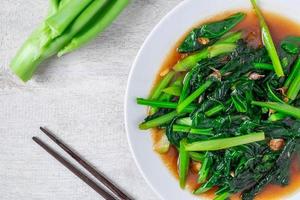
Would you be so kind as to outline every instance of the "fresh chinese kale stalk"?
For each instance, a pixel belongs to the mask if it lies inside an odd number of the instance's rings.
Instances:
[[[233,33],[232,28],[244,19],[245,13],[237,13],[223,20],[202,25],[191,32],[179,47],[178,52],[186,54],[162,79],[153,90],[148,99],[137,98],[137,103],[151,108],[148,117],[138,126],[142,130],[157,128],[164,130],[164,134],[156,149],[161,153],[167,152],[171,144],[178,149],[179,157],[178,171],[180,187],[185,188],[188,173],[194,163],[201,163],[197,180],[200,185],[193,193],[198,194],[204,193],[213,188],[218,188],[215,194],[217,200],[227,199],[235,193],[241,193],[241,199],[246,200],[253,199],[268,183],[283,186],[289,185],[290,176],[289,172],[292,160],[300,140],[300,56],[300,37],[290,36],[282,40],[277,49],[272,39],[271,34],[262,14],[255,1],[251,0],[261,26],[263,46],[251,46],[241,30]]]
[[[50,7],[48,15],[42,23],[31,35],[26,41],[11,62],[11,69],[21,80],[28,81],[32,77],[38,66],[41,63],[46,59],[56,54],[60,56],[73,51],[81,47],[88,42],[93,39],[111,23],[125,7],[128,4],[129,0],[50,0]]]

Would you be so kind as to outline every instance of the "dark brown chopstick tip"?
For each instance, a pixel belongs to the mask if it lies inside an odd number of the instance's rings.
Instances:
[[[45,133],[46,132],[48,132],[44,127],[40,127],[40,130]]]
[[[51,132],[46,129],[42,127],[40,127],[40,130],[44,133],[51,139],[56,143],[61,143],[61,141],[57,138],[56,137],[56,136],[51,133]]]
[[[38,143],[38,140],[40,140],[36,137],[32,137],[32,140]]]

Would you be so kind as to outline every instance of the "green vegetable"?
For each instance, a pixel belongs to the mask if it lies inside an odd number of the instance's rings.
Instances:
[[[255,69],[268,70],[274,70],[274,68],[272,64],[264,63],[253,63],[253,65]]]
[[[182,84],[183,86],[182,82],[184,78],[184,76],[179,76],[174,83],[170,86],[162,90],[163,92],[173,96],[180,96],[181,94],[182,88]]]
[[[205,157],[205,155],[201,153],[195,152],[189,152],[189,155],[192,160],[197,161],[203,162],[203,161]]]
[[[219,104],[221,105],[218,105],[205,112],[205,115],[208,117],[210,117],[218,113],[223,110],[225,109],[223,108],[225,108],[223,104]]]
[[[201,141],[188,144],[185,145],[185,150],[188,151],[214,151],[228,148],[241,145],[250,143],[264,140],[265,136],[263,132],[256,132],[258,133],[253,133],[246,135],[229,138],[219,139],[215,139],[207,141]]]
[[[173,125],[173,131],[182,132],[188,132],[192,134],[208,135],[213,135],[211,134],[212,128],[206,128],[202,129],[198,128],[197,130],[197,128],[193,128],[189,126],[182,125],[178,125],[177,124]]]
[[[241,39],[243,35],[244,34],[240,31],[236,31],[238,32],[230,32],[226,34],[218,40],[217,40],[215,44],[219,44],[234,43]]]
[[[235,90],[231,95],[231,99],[233,103],[233,104],[237,111],[243,113],[247,112],[247,104],[246,102],[241,95],[239,95]]]
[[[294,139],[288,141],[284,148],[281,152],[277,159],[275,161],[274,166],[270,167],[271,166],[268,166],[269,170],[269,172],[266,176],[260,177],[257,184],[256,184],[245,191],[242,195],[242,199],[249,200],[253,199],[255,195],[259,193],[267,184],[271,183],[282,186],[286,186],[289,182],[289,169],[292,161],[291,156],[295,150],[295,146],[296,144]]]
[[[289,88],[290,85],[295,78],[295,77],[299,76],[300,66],[300,58],[298,58],[294,66],[293,67],[291,72],[287,78],[284,85],[285,88]]]
[[[274,110],[287,115],[290,116],[300,119],[300,109],[287,104],[278,103],[274,102],[263,102],[253,101],[252,104],[258,106],[263,107]]]
[[[183,81],[183,85],[182,87],[181,94],[180,94],[178,103],[181,103],[188,95],[190,84],[190,80],[191,82],[192,76],[193,74],[190,72],[188,72],[185,77]]]
[[[299,93],[300,89],[300,71],[297,72],[299,73],[292,82],[289,88],[287,93],[287,97],[292,100],[295,100],[297,97]]]
[[[281,113],[277,113],[270,115],[270,117],[268,119],[268,120],[273,122],[285,119],[286,117],[286,115]]]
[[[176,109],[177,107],[177,103],[169,102],[158,101],[154,100],[150,100],[139,98],[137,98],[137,103],[140,105],[145,105],[155,107],[161,108],[165,108]],[[197,107],[194,105],[191,105],[187,106],[184,110],[184,112],[193,112]]]
[[[298,95],[298,94],[300,90],[300,58],[298,58],[290,74],[286,80],[285,84],[284,85],[285,88],[288,88],[287,97],[292,100],[295,100]]]
[[[181,87],[177,86],[171,86],[162,90],[163,92],[174,96],[180,96],[181,92]]]
[[[57,13],[50,17],[46,20],[46,25],[49,26],[50,30],[50,37],[53,39],[61,35],[80,14],[88,5],[94,1],[92,0],[71,0],[67,5],[67,6],[62,7]],[[101,3],[102,0],[97,1]]]
[[[142,130],[147,130],[147,129],[159,126],[169,122],[176,116],[177,116],[177,112],[175,111],[173,111],[167,114],[154,119],[140,124],[139,127]]]
[[[50,0],[49,3],[49,8],[48,15],[50,16],[54,14],[58,11],[59,7],[60,0]]]
[[[186,138],[187,133],[179,132],[174,132],[173,129],[173,125],[175,125],[175,121],[176,122],[178,118],[183,117],[183,116],[178,115],[176,116],[171,120],[169,124],[166,128],[166,135],[168,138],[168,139],[172,145],[176,146],[178,149],[180,145],[180,141],[185,138]]]
[[[223,54],[232,52],[236,47],[237,46],[233,43],[226,43],[222,44],[215,44],[207,48],[202,50],[199,52],[189,56],[180,61],[175,65],[173,69],[176,71],[185,71],[190,69],[196,65],[197,63],[198,62],[206,58],[210,58]]]
[[[227,200],[229,197],[230,195],[231,194],[226,192],[214,198],[214,200]]]
[[[124,1],[128,2],[128,0],[119,0],[115,3],[107,0],[91,1],[87,3],[90,0],[80,1],[61,0],[60,2],[52,0],[50,6],[49,16],[30,36],[23,45],[11,62],[11,69],[18,77],[24,81],[28,81],[32,77],[38,66],[41,63],[46,59],[56,54],[75,38],[74,37],[84,30],[86,32],[93,29],[93,33],[96,33],[94,28],[91,23],[99,22],[103,20],[97,18],[98,14],[113,9],[118,9],[111,5],[119,4],[119,6],[123,1],[124,9],[125,5]],[[104,24],[108,24],[107,20]],[[86,40],[91,38],[85,38]]]
[[[183,188],[184,188],[186,184],[186,180],[189,168],[189,164],[190,160],[189,154],[185,149],[185,145],[184,145],[186,142],[184,138],[180,143],[179,154],[179,177],[180,187]]]
[[[279,57],[271,35],[268,27],[267,23],[266,23],[262,13],[261,12],[256,3],[256,0],[251,0],[254,10],[259,20],[261,28],[262,35],[262,39],[263,43],[267,50],[271,59],[276,73],[279,77],[284,76],[284,74]]]
[[[213,161],[211,153],[207,152],[204,157],[204,159],[202,163],[202,165],[199,172],[198,183],[204,183],[206,180],[209,174],[211,167],[211,166],[213,163]]]
[[[59,9],[61,9],[71,1],[72,0],[59,0],[58,10]],[[54,1],[55,1],[56,0],[54,0]]]
[[[203,25],[198,28],[195,29],[190,33],[188,35],[184,40],[183,43],[179,46],[178,51],[181,53],[185,53],[194,51],[202,49],[209,44],[210,46],[215,40],[215,39],[219,38],[229,31],[245,18],[246,14],[242,13],[237,13],[233,15],[232,15],[225,19],[220,21],[208,23]],[[203,38],[205,43],[201,43],[200,44],[199,39]]]
[[[177,112],[179,113],[183,112],[186,107],[188,106],[197,98],[207,89],[210,87],[213,82],[212,80],[208,80],[200,87],[188,97],[177,106]]]
[[[286,51],[289,53],[294,54],[298,54],[300,51],[300,37],[298,36],[288,36],[288,37],[284,39],[281,43],[281,47]]]
[[[96,16],[94,21],[92,21],[88,24],[87,24],[86,28],[81,31],[71,40],[69,44],[65,46],[62,50],[59,51],[58,56],[61,56],[67,53],[71,52],[80,48],[90,41],[96,38],[99,34],[100,33],[112,23],[121,12],[128,4],[130,0],[119,0],[112,2],[107,8],[107,9],[100,13]]]
[[[192,126],[192,119],[189,117],[183,117],[185,118],[181,118],[177,120],[176,119],[176,124],[190,126]]]
[[[282,103],[286,103],[282,100],[281,101],[281,97],[280,99],[273,91],[269,83],[265,84],[267,85],[268,93],[272,100]]]
[[[161,94],[164,88],[165,89],[167,87],[173,78],[175,74],[175,72],[174,71],[170,71],[167,75],[164,76],[153,90],[151,93],[150,97],[148,97],[152,100],[154,100],[158,99]]]

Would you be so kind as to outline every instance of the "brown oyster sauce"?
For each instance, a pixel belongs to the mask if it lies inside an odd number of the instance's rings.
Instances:
[[[300,167],[296,163],[296,161],[294,161],[290,171],[291,175],[290,183],[287,187],[282,187],[274,185],[268,185],[260,194],[256,196],[255,200],[276,200],[283,199],[287,196],[297,191],[300,187]],[[270,29],[273,39],[278,46],[279,41],[285,37],[289,35],[300,35],[300,25],[288,19],[273,13],[265,13],[264,15],[266,19]],[[252,43],[259,45],[261,44],[260,38],[260,34],[259,25],[257,19],[255,15],[252,11],[247,11],[247,17],[233,30],[244,30],[245,36],[249,36],[256,38]],[[156,84],[161,78],[160,73],[164,73],[167,69],[171,69],[178,61],[182,56],[176,50],[178,46],[184,38],[184,35],[175,45],[170,51],[169,55],[167,56],[158,73],[155,82]],[[163,154],[159,154],[164,163],[169,169],[174,176],[178,179],[177,164],[178,154],[177,150],[172,146],[167,153]],[[193,190],[199,187],[199,185],[196,180],[197,180],[197,173],[190,170],[188,175],[187,184],[187,189]],[[227,12],[222,14],[201,22],[200,24],[211,21],[222,19],[231,14],[236,12]],[[153,129],[152,132],[153,143],[157,142],[160,138],[162,134],[161,130]],[[200,196],[206,199],[213,199],[214,195],[214,191],[212,190]],[[240,195],[236,194],[229,199],[236,200],[240,199]]]

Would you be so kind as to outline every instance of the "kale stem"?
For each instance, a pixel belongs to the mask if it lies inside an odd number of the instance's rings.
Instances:
[[[173,96],[180,96],[181,94],[182,88],[182,84],[184,77],[185,76],[182,75],[178,76],[176,80],[168,87],[163,89],[162,92],[166,93]]]
[[[298,95],[298,94],[300,90],[300,58],[298,58],[295,65],[294,65],[293,69],[291,73],[287,79],[284,86],[287,88],[288,88],[287,97],[292,100],[295,100]]]
[[[74,36],[84,28],[86,24],[90,22],[97,14],[109,1],[105,0],[100,0],[102,1],[93,1],[87,8],[82,11],[75,21],[71,23],[71,24],[64,33],[64,34],[54,39],[47,47],[43,52],[43,59],[47,58],[55,54],[71,41]],[[68,2],[63,8],[68,6]]]
[[[207,152],[205,155],[203,162],[201,163],[201,167],[199,173],[197,174],[199,174],[197,182],[200,183],[204,183],[206,181],[209,174],[210,169],[213,161],[211,155]]]
[[[165,108],[176,109],[178,105],[178,104],[173,102],[169,102],[153,100],[149,100],[141,98],[137,98],[137,104],[141,105],[152,106],[150,107]],[[189,105],[184,109],[184,113],[185,112],[189,113],[194,111],[197,107],[194,105]]]
[[[183,112],[186,107],[188,106],[198,97],[204,92],[212,85],[213,81],[209,79],[195,91],[189,96],[179,104],[177,108],[177,112],[179,113]]]
[[[212,135],[211,132],[213,129],[211,128],[205,128],[207,129],[201,128],[203,129],[199,128],[191,128],[190,133],[192,134],[207,135],[211,136]]]
[[[189,170],[189,166],[190,160],[189,152],[186,151],[185,148],[186,139],[184,139],[180,141],[179,154],[179,178],[180,186],[181,188],[185,188],[187,176]]]
[[[264,140],[265,138],[264,132],[257,132],[255,133],[251,133],[246,135],[233,137],[228,138],[214,139],[211,140],[194,142],[186,145],[185,149],[188,151],[214,151],[222,149],[226,149],[232,147],[250,143]]]
[[[287,115],[290,116],[300,119],[300,109],[290,105],[281,103],[273,102],[264,102],[252,101],[251,104],[254,105],[258,106],[263,107],[274,110]]]
[[[141,123],[139,126],[139,127],[141,130],[145,130],[159,126],[169,122],[175,117],[179,114],[175,111],[173,111],[169,113],[156,118],[146,122]]]
[[[168,87],[162,90],[164,93],[169,94],[175,96],[180,96],[181,92],[181,88],[182,89],[180,86],[171,86],[169,87]]]
[[[204,187],[201,185],[201,187],[195,190],[195,191],[192,193],[196,195],[204,193],[210,190],[211,188],[212,190],[212,186]]]
[[[189,152],[189,155],[192,160],[197,161],[203,162],[204,158],[205,158],[205,154],[197,152]]]
[[[299,76],[300,66],[300,58],[299,56],[291,72],[287,78],[284,84],[284,87],[288,89],[290,85],[295,78],[295,77]]]
[[[180,125],[192,126],[192,119],[189,117],[186,117],[178,119],[177,118],[176,123]]]
[[[228,199],[228,198],[230,195],[230,193],[226,192],[222,194],[215,197],[214,200],[224,200]]]
[[[64,7],[67,3],[70,3],[68,2],[72,0],[59,0],[59,3],[58,8],[60,9]]]
[[[65,54],[73,51],[81,47],[90,41],[98,36],[100,32],[101,32],[112,23],[112,22],[128,4],[130,0],[118,0],[113,2],[107,8],[97,15],[94,21],[88,24],[86,28],[77,34],[68,45],[63,48],[58,54],[58,56],[61,56]]]
[[[153,100],[158,99],[161,94],[163,89],[165,89],[169,84],[173,78],[175,74],[175,72],[174,71],[170,71],[168,74],[163,77],[157,85],[157,87],[156,85],[150,95],[150,99]]]
[[[238,40],[242,38],[242,32],[240,31],[236,31],[238,32],[230,32],[222,37],[223,38],[219,38],[221,39],[219,40],[214,44],[230,43],[234,43],[238,41]]]
[[[193,128],[189,126],[175,124],[174,126],[173,124],[173,131],[178,132],[185,132],[193,134],[206,135],[211,135],[212,128]]]
[[[191,72],[188,72],[184,78],[183,83],[182,89],[179,99],[178,103],[181,103],[187,96],[189,91],[190,83],[191,79],[193,75],[194,74],[190,71]]]
[[[215,44],[204,49],[200,51],[181,60],[175,65],[173,69],[176,71],[185,71],[189,70],[193,67],[200,61],[206,58],[210,58],[223,54],[232,52],[236,47],[237,45],[233,43],[223,43],[221,44]]]
[[[212,108],[205,112],[205,115],[208,117],[210,117],[224,110],[225,108],[226,107],[222,104],[220,104]],[[232,101],[230,98],[225,104],[227,105],[231,103]]]
[[[59,7],[60,0],[50,0],[49,3],[49,8],[48,15],[50,16],[54,14],[58,11]]]
[[[210,117],[220,112],[225,108],[223,104],[220,104],[216,106],[205,112],[205,115],[208,117]]]
[[[282,113],[275,113],[271,115],[270,116],[268,119],[268,120],[273,122],[281,120],[286,118],[286,115]]]
[[[280,60],[275,46],[271,36],[270,31],[266,22],[264,18],[262,13],[257,5],[256,0],[251,0],[252,5],[255,12],[259,20],[261,28],[262,38],[263,43],[266,48],[271,59],[274,67],[275,72],[279,77],[284,76],[284,74]]]
[[[190,126],[180,125],[175,124],[174,126],[173,124],[173,131],[178,132],[190,132],[191,128]]]
[[[93,2],[93,0],[73,0],[69,2],[68,3],[68,4],[62,8],[54,15],[50,17],[46,20],[46,23],[49,27],[51,31],[50,32],[50,37],[53,39],[58,36],[62,34],[67,28],[76,18],[76,17],[80,15],[87,6]],[[105,2],[106,0],[102,1]]]
[[[287,97],[292,100],[295,100],[297,97],[300,90],[300,73],[292,82],[289,88],[287,93]]]
[[[200,61],[208,57],[209,53],[208,52],[208,48],[204,49],[199,52],[192,55],[188,56],[185,58],[181,60],[175,65],[173,69],[176,71],[185,71],[189,70],[193,67]]]
[[[272,64],[264,63],[253,63],[253,67],[256,69],[263,70],[269,70],[273,71],[274,69],[273,65]]]

